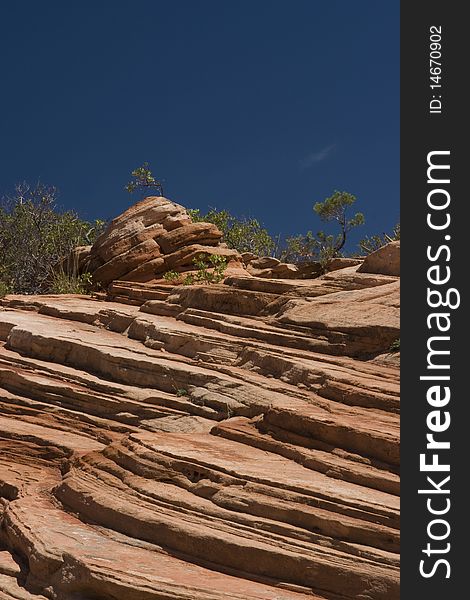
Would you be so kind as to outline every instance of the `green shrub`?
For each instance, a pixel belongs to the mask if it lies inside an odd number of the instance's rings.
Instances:
[[[148,162],[145,162],[143,165],[135,169],[131,172],[132,180],[123,188],[130,193],[139,190],[146,192],[150,190],[154,190],[161,196],[163,196],[163,189],[162,182],[158,180],[153,176]]]
[[[308,231],[305,235],[299,234],[286,238],[286,244],[281,254],[281,260],[292,263],[299,263],[315,261],[318,257],[318,240],[312,232]]]
[[[181,273],[178,272],[173,270],[174,271],[168,271],[164,273],[163,278],[170,283],[174,283],[178,282],[181,278]]]
[[[194,258],[193,262],[197,270],[196,274],[194,275],[196,282],[209,283],[219,283],[224,279],[224,275],[227,265],[227,260],[222,256],[214,254],[210,255],[207,257],[203,254],[198,255],[200,256]],[[212,267],[212,271],[208,270]]]
[[[10,288],[5,282],[1,281],[0,282],[0,298],[2,298],[11,293],[12,290]]]
[[[16,187],[13,195],[2,198],[0,205],[0,281],[15,293],[39,294],[48,292],[57,266],[76,246],[92,244],[103,228],[105,222],[98,220],[93,223],[83,220],[73,211],[60,211],[57,206],[57,192],[56,188],[39,184],[32,186],[25,183]]]
[[[214,224],[219,228],[223,235],[222,241],[230,248],[234,249],[241,253],[247,252],[251,252],[259,256],[268,256],[272,255],[276,248],[276,242],[266,229],[262,227],[259,221],[253,218],[242,218],[236,217],[226,210],[219,211],[213,208],[207,213],[203,215],[199,209],[189,209],[188,212],[194,222],[209,222]]]
[[[88,294],[92,287],[92,275],[88,272],[80,274],[74,273],[66,273],[62,268],[52,273],[48,291],[53,294]]]
[[[356,201],[355,196],[346,192],[335,191],[333,195],[320,202],[316,203],[313,208],[322,221],[336,223],[340,230],[338,234],[330,234],[320,231],[315,234],[309,231],[305,234],[300,234],[287,238],[285,247],[281,255],[282,260],[295,263],[312,262],[320,262],[324,270],[330,258],[342,256],[342,250],[346,242],[348,233],[354,228],[364,223],[364,217],[362,213],[357,213],[350,219],[347,214],[348,210]]]
[[[400,223],[398,223],[393,229],[392,233],[390,234],[383,233],[382,235],[367,236],[360,241],[358,245],[363,253],[369,254],[377,250],[385,245],[390,242],[400,240]]]
[[[201,254],[193,258],[192,262],[197,270],[195,273],[189,273],[185,276],[175,271],[168,271],[163,275],[164,279],[174,284],[191,285],[199,283],[208,284],[220,283],[224,278],[227,265],[227,261],[225,257],[218,255],[208,255]]]
[[[300,264],[308,262],[318,262],[325,267],[328,261],[333,257],[342,255],[340,251],[335,249],[335,236],[326,234],[322,230],[315,234],[309,231],[305,235],[299,234],[286,239],[286,245],[281,255],[281,260],[296,264]]]
[[[394,340],[390,346],[389,351],[392,352],[399,352],[400,350],[400,338]]]

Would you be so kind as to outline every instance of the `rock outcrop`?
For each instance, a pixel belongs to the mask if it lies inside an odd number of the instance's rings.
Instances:
[[[284,280],[232,275],[222,285],[172,286],[129,280],[140,252],[152,266],[194,246],[217,248],[215,229],[188,224],[184,211],[167,212],[166,200],[134,206],[125,218],[116,220],[92,250],[106,281],[115,272],[122,279],[111,282],[107,301],[85,296],[6,296],[0,309],[0,598],[67,600],[357,600],[396,600],[399,596],[399,372],[387,349],[399,335],[399,279],[391,275],[360,273],[356,264],[311,280]]]
[[[185,208],[163,197],[148,197],[131,207],[114,219],[94,243],[88,255],[88,269],[93,275],[95,281],[105,286],[115,280],[122,280],[136,282],[148,282],[161,280],[165,272],[171,271],[186,272],[194,270],[193,259],[201,254],[206,255],[216,254],[222,256],[227,260],[229,273],[242,271],[242,260],[237,251],[228,248],[220,242],[222,234],[216,226],[210,223],[193,223]]]
[[[393,241],[373,252],[366,257],[363,263],[359,268],[359,272],[382,274],[387,275],[400,276],[400,241]]]
[[[284,263],[278,259],[271,257],[263,257],[254,259],[248,262],[246,266],[248,272],[255,277],[285,279],[295,279],[300,278],[300,273],[298,268],[294,264]]]
[[[339,257],[331,259],[324,265],[317,261],[301,263],[297,265],[283,262],[281,260],[271,257],[256,257],[250,253],[243,253],[242,258],[248,273],[256,277],[275,279],[311,279],[319,276],[323,273],[342,269],[352,266],[357,266],[362,265],[363,259]],[[381,273],[383,271],[376,271]]]

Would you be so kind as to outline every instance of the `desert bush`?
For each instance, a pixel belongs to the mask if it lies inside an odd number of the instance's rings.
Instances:
[[[197,269],[195,276],[196,280],[205,283],[219,283],[224,279],[224,275],[227,265],[227,261],[225,257],[219,255],[213,254],[207,257],[203,254],[201,254],[193,260],[194,264]]]
[[[315,235],[310,230],[305,234],[299,234],[286,238],[285,246],[281,253],[281,260],[292,263],[312,262],[318,258],[318,241]]]
[[[215,224],[223,234],[223,241],[227,246],[240,252],[251,252],[259,256],[268,256],[272,255],[276,247],[276,241],[260,223],[257,219],[244,217],[240,218],[233,215],[228,210],[223,210],[219,211],[212,207],[206,214],[202,214],[199,209],[189,209],[188,212],[194,222],[209,222]]]
[[[324,232],[320,231],[314,234],[309,230],[305,235],[301,234],[287,238],[285,246],[281,255],[281,260],[287,262],[301,265],[306,263],[319,262],[322,267],[325,268],[329,260],[334,257],[343,256],[342,252],[335,248],[335,243],[336,237],[333,235],[328,235]]]
[[[174,283],[180,280],[182,276],[179,272],[172,270],[171,270],[164,273],[163,278],[170,283]]]
[[[286,239],[281,257],[295,263],[319,261],[324,267],[331,258],[341,256],[349,233],[352,229],[363,224],[365,220],[364,215],[359,212],[349,218],[348,211],[356,201],[356,197],[348,192],[335,191],[332,195],[324,200],[313,205],[313,210],[323,222],[335,224],[339,229],[339,233],[328,233],[322,230],[314,234],[310,230],[305,234],[299,234]]]
[[[53,280],[55,270],[63,258],[69,255],[72,249],[79,245],[91,244],[103,228],[105,222],[98,220],[92,223],[81,219],[74,211],[59,211],[57,204],[57,189],[40,183],[34,186],[24,183],[16,187],[13,194],[2,198],[0,205],[0,281],[12,291],[16,293],[37,294],[49,292]]]
[[[2,298],[8,294],[10,294],[12,290],[11,289],[6,283],[0,280],[0,298]]]
[[[145,192],[150,190],[154,190],[161,196],[163,196],[163,187],[162,182],[156,179],[151,172],[149,163],[145,162],[143,165],[135,169],[131,172],[132,180],[125,186],[125,190],[131,193],[137,190]]]
[[[286,238],[286,243],[281,255],[281,260],[292,263],[297,264],[312,262],[327,262],[331,257],[340,255],[341,253],[334,249],[334,235],[328,235],[321,231],[314,234],[310,231],[305,234],[300,234]]]
[[[398,223],[393,229],[391,234],[384,233],[380,235],[377,234],[369,237],[369,236],[364,237],[359,243],[359,247],[364,254],[369,254],[377,250],[385,245],[390,242],[400,240],[400,223]]]
[[[53,270],[51,277],[48,291],[53,294],[88,294],[92,288],[93,284],[91,274],[87,272],[80,274],[76,272],[68,273],[62,269]]]
[[[220,283],[224,278],[227,265],[227,261],[225,257],[218,255],[208,255],[201,254],[193,258],[193,263],[196,269],[196,273],[189,273],[185,276],[181,273],[174,271],[169,271],[164,274],[164,279],[171,283],[175,284],[190,285],[199,283],[206,284]]]
[[[323,222],[336,222],[340,229],[339,233],[330,235],[321,230],[314,235],[311,230],[306,233],[288,237],[281,255],[282,260],[296,264],[308,262],[319,262],[325,268],[331,258],[342,256],[342,250],[346,242],[348,233],[351,229],[364,223],[364,216],[360,213],[356,213],[350,220],[347,215],[348,208],[352,206],[356,200],[354,196],[346,192],[335,191],[333,195],[327,198],[322,202],[316,203],[313,208]]]

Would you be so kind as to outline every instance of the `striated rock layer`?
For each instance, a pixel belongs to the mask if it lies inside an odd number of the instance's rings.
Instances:
[[[184,207],[165,198],[150,196],[132,206],[113,220],[88,251],[87,259],[83,259],[83,249],[79,263],[80,267],[93,273],[94,281],[105,286],[118,279],[136,282],[159,281],[167,271],[185,272],[194,270],[193,259],[201,255],[215,254],[226,258],[230,272],[243,272],[241,255],[221,243],[222,234],[214,224],[201,222],[194,223]]]
[[[175,287],[113,281],[108,302],[81,296],[8,296],[0,310],[0,481],[1,511],[0,550],[0,598],[69,600],[350,600],[398,599],[399,505],[399,375],[396,356],[387,353],[391,343],[399,337],[399,278],[358,272],[355,264],[309,282],[233,276],[223,285]],[[118,234],[112,244],[101,244],[102,268],[127,251]],[[176,249],[177,237],[166,236],[167,249]]]

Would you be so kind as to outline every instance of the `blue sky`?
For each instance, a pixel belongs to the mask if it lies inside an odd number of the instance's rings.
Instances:
[[[366,224],[352,241],[366,233],[389,231],[399,219],[399,0],[345,0],[91,0],[2,2],[0,10],[0,50],[2,59],[0,190],[3,194],[21,180],[54,184],[60,189],[62,207],[75,209],[86,218],[113,218],[133,201],[123,189],[133,168],[148,160],[155,175],[166,180],[165,195],[186,206],[226,208],[237,214],[257,217],[274,233],[290,234],[322,228],[311,207],[337,189],[351,192],[358,198],[357,208],[366,214]]]

